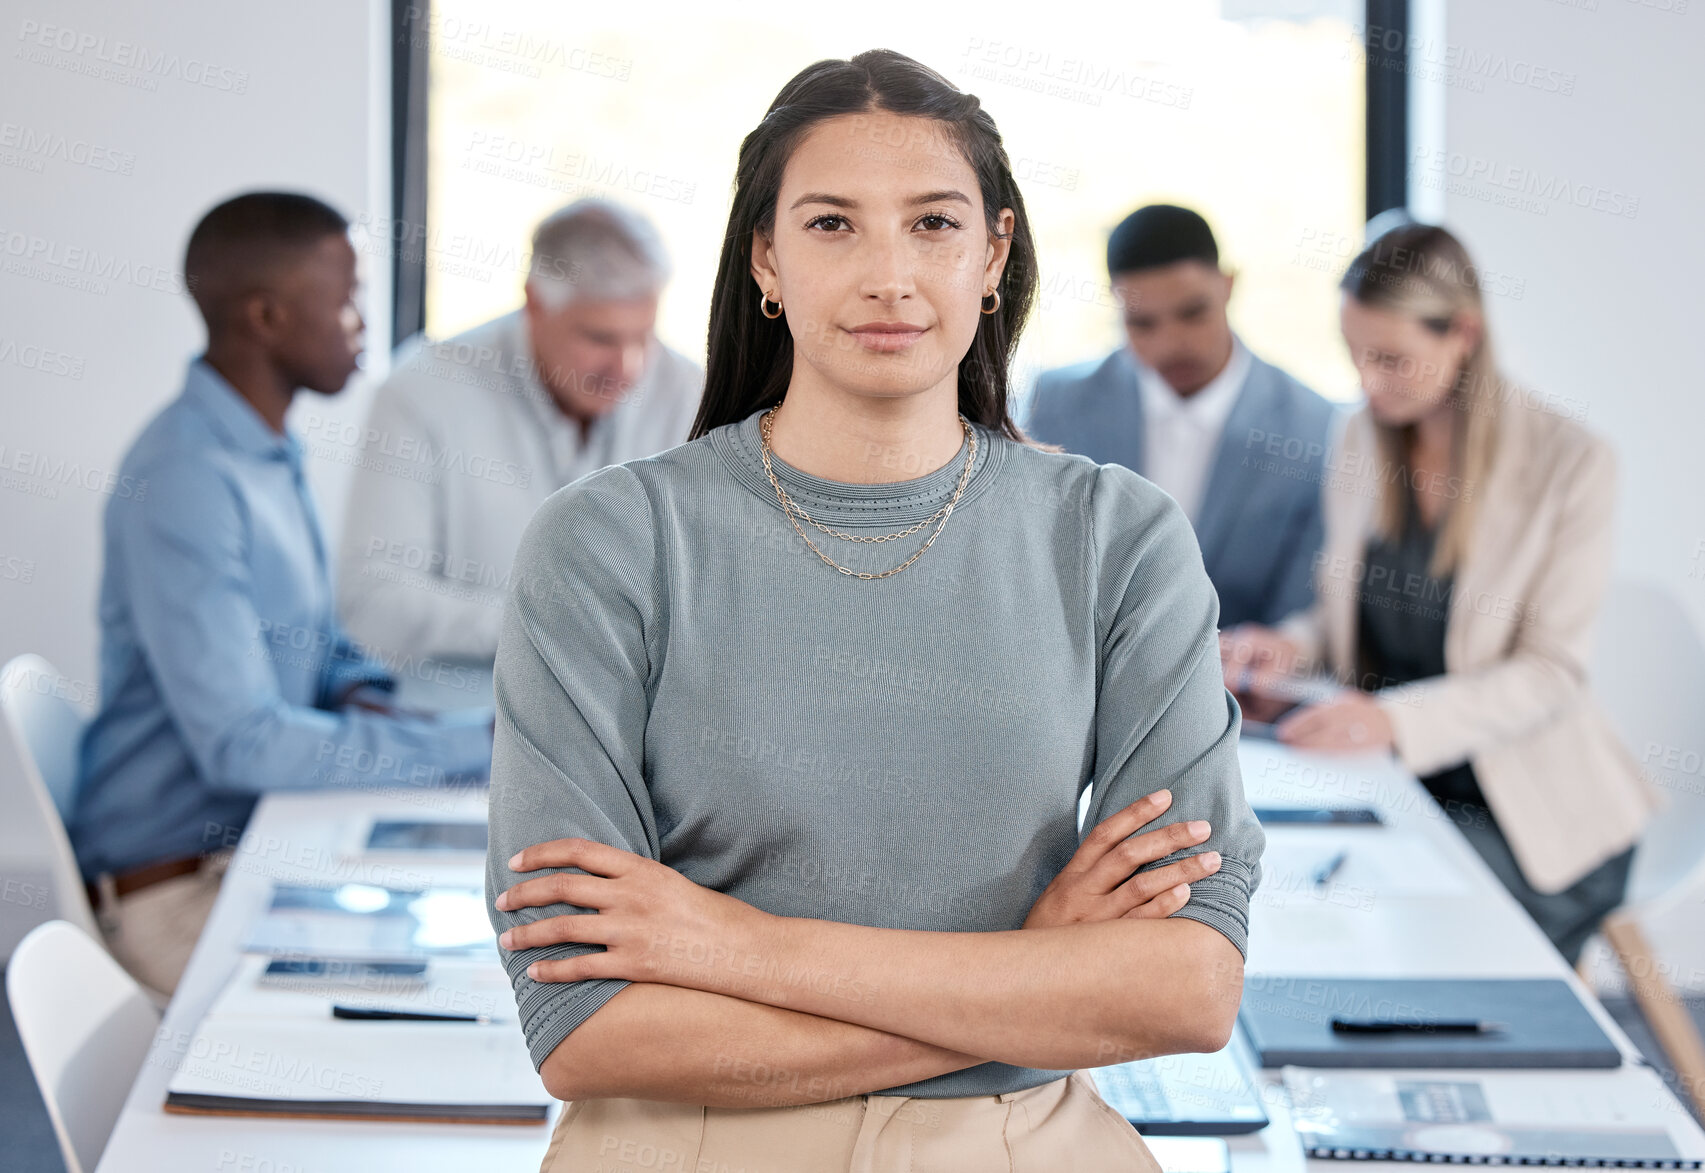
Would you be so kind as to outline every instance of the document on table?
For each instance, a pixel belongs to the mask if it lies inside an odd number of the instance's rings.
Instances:
[[[1461,897],[1473,891],[1460,866],[1446,857],[1434,843],[1421,834],[1387,827],[1273,825],[1265,828],[1267,843],[1262,858],[1262,898],[1269,902],[1281,898],[1324,899],[1346,904],[1359,901],[1367,905],[1386,897]],[[1322,884],[1318,878],[1329,872],[1329,878]]]
[[[1435,1071],[1356,1073],[1286,1066],[1282,1074],[1292,1102],[1292,1123],[1307,1155],[1318,1158],[1393,1160],[1483,1164],[1634,1165],[1642,1168],[1699,1169],[1705,1153],[1698,1131],[1652,1070],[1631,1065],[1611,1071]]]
[[[426,982],[417,988],[360,989],[296,988],[258,981],[268,958],[244,957],[232,979],[189,1040],[170,1056],[177,1068],[168,1086],[167,1112],[194,1114],[292,1116],[520,1124],[544,1122],[552,1100],[534,1071],[508,995],[508,979],[495,963],[456,959],[432,962]],[[378,1010],[473,1016],[475,1021],[348,1020],[331,1016],[334,1003]]]
[[[468,1016],[492,1022],[517,1020],[511,984],[502,965],[485,959],[440,956],[425,963],[425,974],[412,978],[350,965],[333,971],[332,976],[267,975],[248,980],[241,975],[262,974],[271,957],[244,957],[239,974],[224,991],[218,1004],[222,1013],[244,1016],[324,1017],[332,1004],[365,1010]]]

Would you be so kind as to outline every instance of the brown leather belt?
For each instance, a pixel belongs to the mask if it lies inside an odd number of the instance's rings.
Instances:
[[[112,877],[114,894],[121,898],[163,881],[196,872],[202,866],[205,856],[192,856],[165,861],[128,870]],[[88,888],[92,905],[99,907],[99,885],[91,884]]]

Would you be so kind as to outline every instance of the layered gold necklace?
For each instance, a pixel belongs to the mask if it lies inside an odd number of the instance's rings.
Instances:
[[[779,405],[763,414],[760,420],[762,461],[767,475],[791,524],[808,547],[825,563],[843,575],[867,580],[882,579],[899,573],[916,561],[933,543],[941,533],[968,484],[977,454],[978,439],[969,421],[962,414],[958,417],[970,449],[952,497],[937,511],[911,527],[883,535],[854,535],[835,530],[817,521],[787,494],[773,470],[771,441],[772,418]],[[934,531],[919,549],[897,566],[879,573],[860,572],[839,564],[827,555],[808,537],[796,518],[796,514],[817,530],[844,541],[859,543],[882,543],[917,533],[934,521],[939,520]]]

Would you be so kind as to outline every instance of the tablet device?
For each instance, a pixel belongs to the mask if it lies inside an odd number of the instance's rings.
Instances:
[[[365,846],[367,851],[394,851],[431,853],[450,852],[471,852],[484,854],[489,840],[485,821],[378,819],[372,823]]]

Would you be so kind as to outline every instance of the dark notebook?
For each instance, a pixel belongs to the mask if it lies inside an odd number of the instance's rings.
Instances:
[[[1621,1055],[1565,981],[1557,979],[1362,979],[1325,977],[1257,976],[1246,979],[1240,1019],[1264,1069],[1294,1065],[1335,1068],[1466,1068],[1489,1067],[1564,1068],[1611,1068],[1621,1065]],[[1334,1020],[1344,1023],[1393,1023],[1398,1030],[1335,1030]],[[1479,1021],[1495,1028],[1487,1031],[1448,1029],[1448,1024]]]

